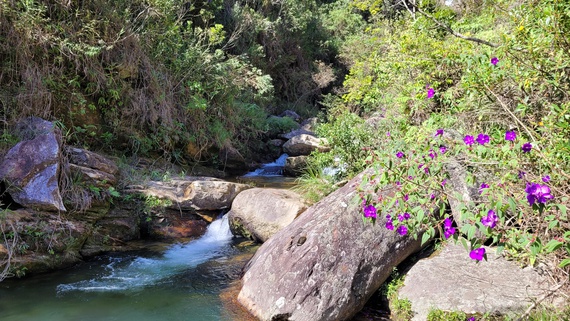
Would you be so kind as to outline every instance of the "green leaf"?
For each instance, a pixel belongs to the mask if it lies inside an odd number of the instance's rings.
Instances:
[[[553,229],[554,227],[558,226],[559,222],[558,220],[554,220],[550,222],[548,226],[549,229]]]
[[[569,258],[562,260],[559,265],[560,268],[563,268],[569,265],[570,265],[570,258]]]
[[[555,251],[561,247],[564,243],[557,240],[552,240],[546,244],[545,249],[547,253],[551,253],[551,252]]]
[[[561,204],[557,204],[558,207],[561,213],[561,218],[565,219],[563,220],[568,220],[567,215],[567,207],[565,205]]]
[[[470,225],[467,231],[467,238],[471,240],[473,239],[476,233],[477,229],[477,227],[473,225]]]
[[[422,246],[428,241],[430,240],[431,236],[429,233],[430,232],[425,232],[424,234],[423,232],[421,243]]]

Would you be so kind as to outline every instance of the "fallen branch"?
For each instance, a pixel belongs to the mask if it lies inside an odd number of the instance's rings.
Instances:
[[[424,11],[414,4],[410,3],[410,6],[414,7],[415,9],[423,15],[427,17],[437,24],[438,25],[446,30],[454,36],[465,40],[475,42],[481,44],[482,44],[495,48],[499,47],[499,45],[490,42],[482,39],[471,37],[466,36],[453,30],[450,26],[438,20],[434,17],[428,13]]]

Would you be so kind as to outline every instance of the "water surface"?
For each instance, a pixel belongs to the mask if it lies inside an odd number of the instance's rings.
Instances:
[[[0,320],[6,321],[97,320],[171,320],[206,321],[211,320],[236,321],[231,312],[224,310],[219,294],[234,280],[238,278],[243,261],[235,260],[243,251],[236,248],[225,217],[212,223],[203,237],[185,244],[172,245],[162,252],[150,252],[110,255],[102,256],[73,268],[20,280],[6,280],[0,284]]]

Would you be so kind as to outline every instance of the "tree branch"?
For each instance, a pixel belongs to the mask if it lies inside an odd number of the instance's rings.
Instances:
[[[428,13],[424,11],[414,4],[409,3],[412,6],[419,12],[430,19],[438,25],[443,28],[456,37],[469,41],[475,42],[481,44],[482,44],[495,48],[497,48],[499,45],[490,42],[482,39],[472,37],[468,37],[455,31],[448,25],[438,20],[434,17]],[[401,0],[404,1],[406,0]]]

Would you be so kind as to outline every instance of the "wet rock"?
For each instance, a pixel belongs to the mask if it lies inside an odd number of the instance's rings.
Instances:
[[[519,314],[525,311],[535,298],[545,294],[550,285],[547,277],[539,274],[537,270],[530,268],[521,268],[514,262],[508,261],[495,253],[495,249],[487,248],[487,254],[488,260],[477,263],[470,259],[468,253],[461,245],[447,244],[440,253],[428,259],[420,260],[409,270],[405,278],[404,285],[399,291],[399,297],[410,299],[414,314],[413,320],[426,320],[429,309],[439,309],[447,311],[462,311],[469,314],[486,313],[504,315],[515,313]]]
[[[291,223],[295,218],[307,208],[300,195],[292,191],[281,189],[259,188],[253,188],[241,193],[235,198],[228,216],[232,233],[246,237],[260,242],[264,242],[280,230]]]
[[[66,211],[61,195],[58,182],[60,167],[61,133],[52,123],[36,117],[30,117],[18,125],[17,133],[24,139],[9,150],[0,166],[0,179],[4,181],[9,194],[15,202],[25,207],[49,211]]]
[[[308,156],[298,156],[294,157],[289,157],[286,159],[286,163],[283,170],[285,175],[294,177],[299,176],[303,174],[307,166],[308,160]]]
[[[361,182],[362,174],[308,209],[290,224],[272,237],[261,246],[247,266],[242,281],[243,286],[238,297],[239,302],[260,320],[305,320],[309,321],[347,320],[359,311],[390,274],[393,268],[411,254],[420,249],[420,241],[386,229],[384,216],[380,213],[378,221],[374,224],[363,221],[360,203],[352,201],[359,195],[355,188]]]
[[[283,145],[283,149],[288,155],[293,156],[310,155],[310,153],[316,150],[323,152],[329,151],[331,149],[325,145],[323,140],[313,136],[304,134],[302,134],[293,137],[289,140]]]

